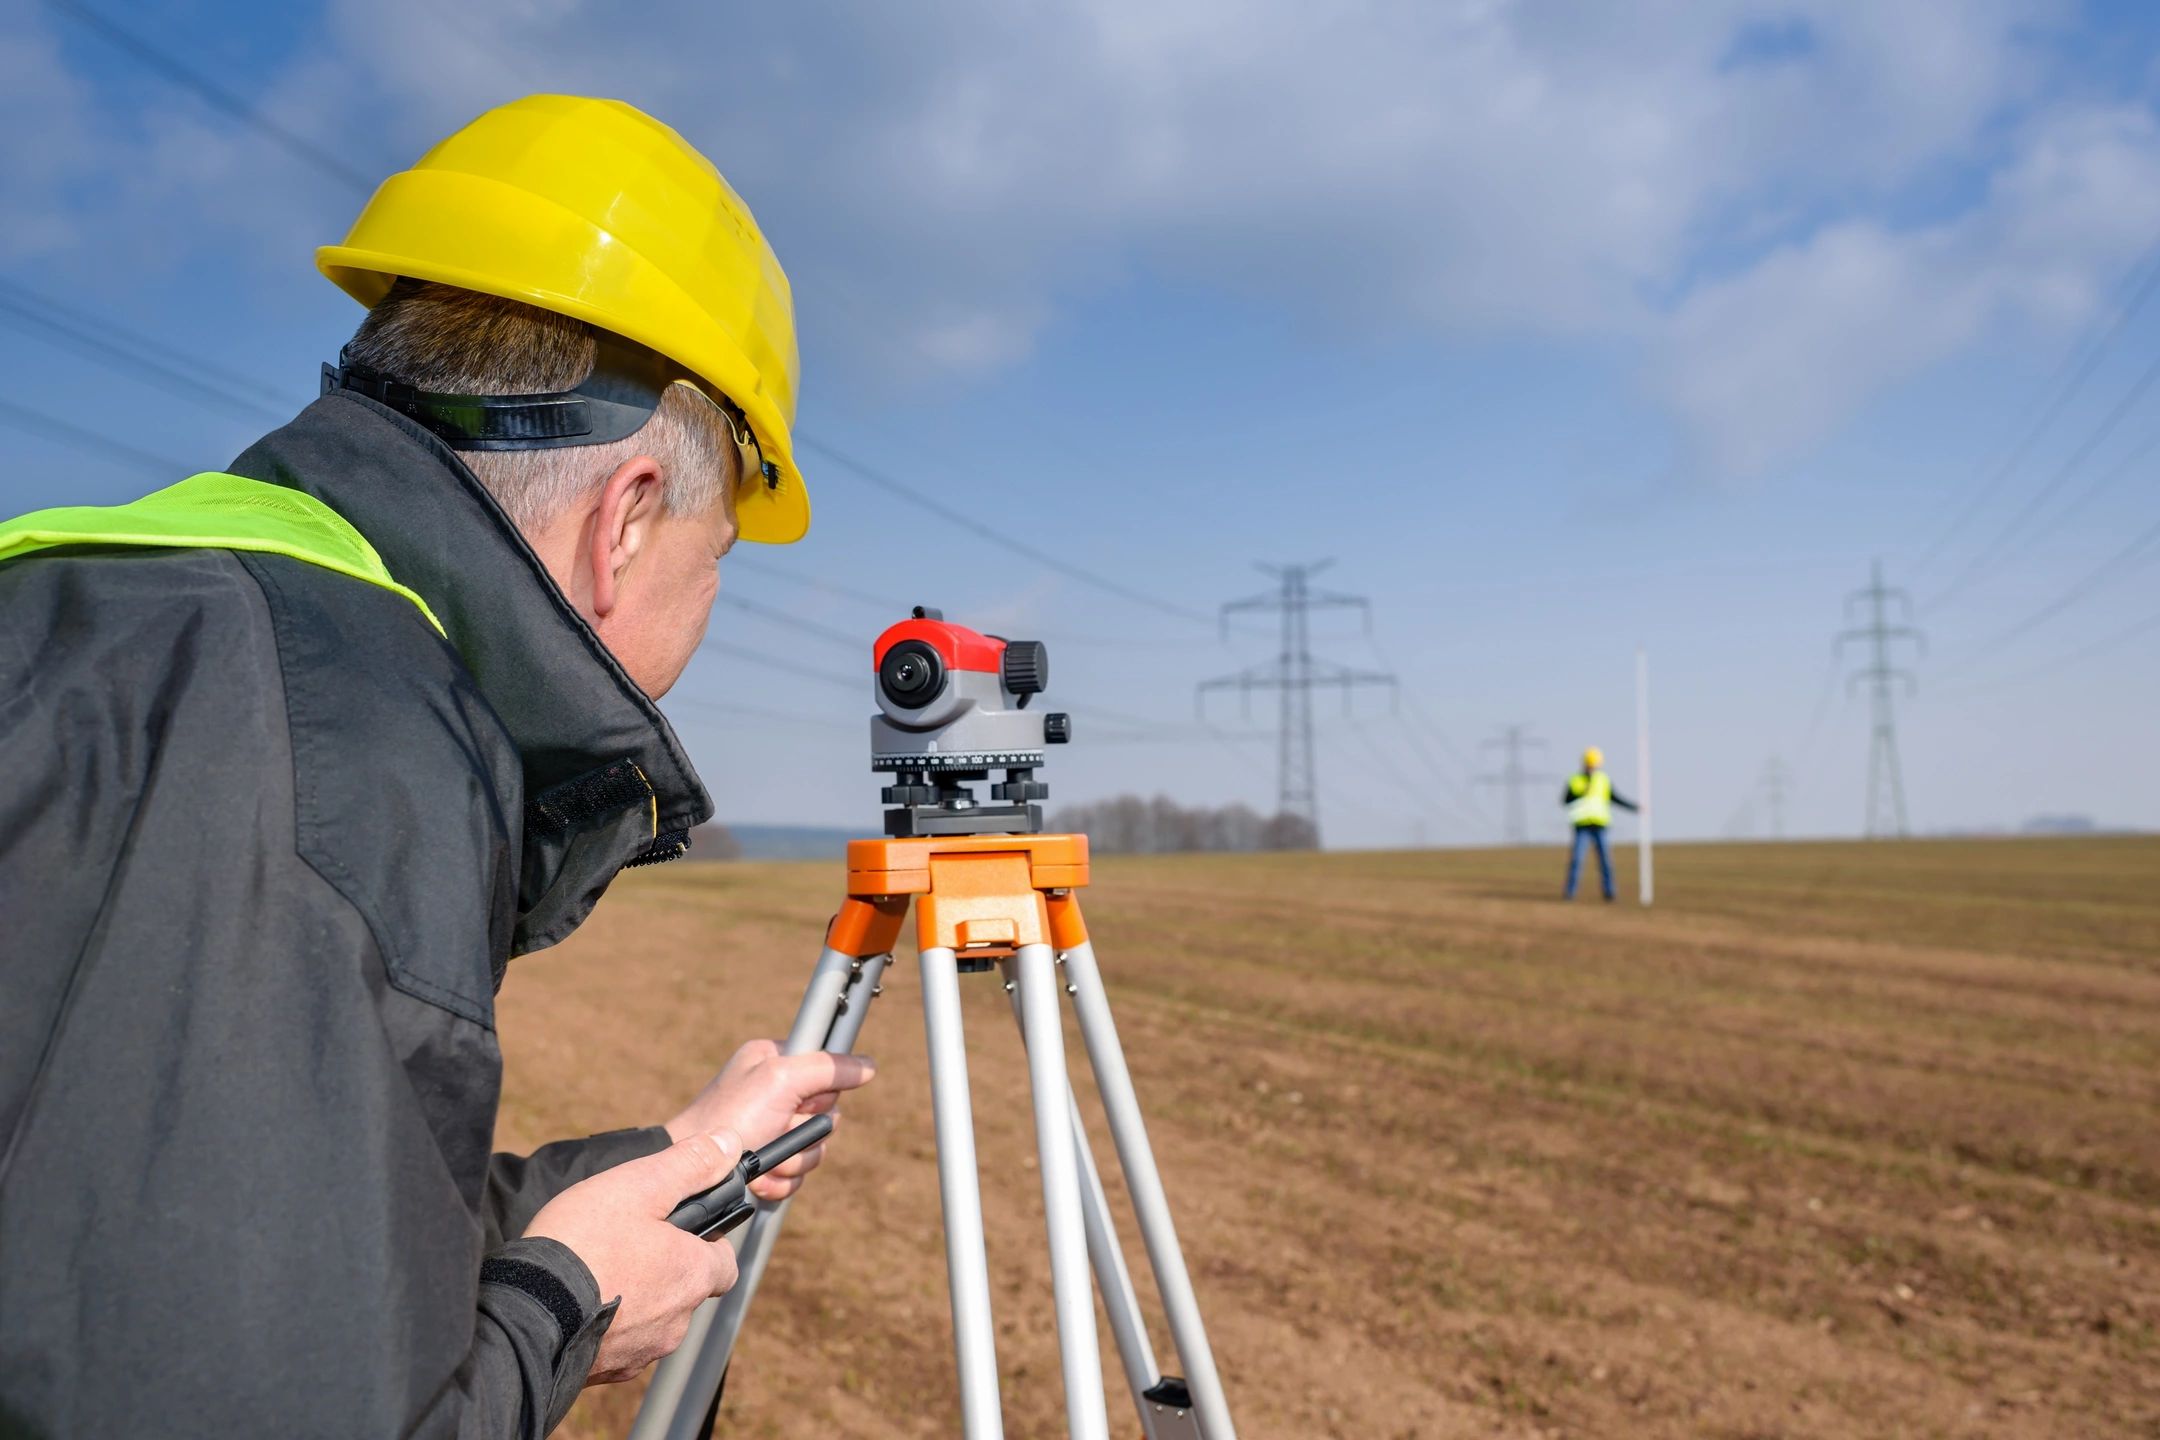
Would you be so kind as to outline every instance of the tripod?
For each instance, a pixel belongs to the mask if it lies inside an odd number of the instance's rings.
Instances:
[[[1076,894],[1088,881],[1088,841],[1081,835],[973,833],[858,840],[849,844],[847,896],[833,921],[785,1047],[791,1053],[852,1050],[912,905],[915,916],[963,1429],[966,1440],[999,1440],[1004,1435],[960,997],[961,975],[999,971],[1027,1051],[1068,1427],[1072,1440],[1108,1440],[1090,1270],[1103,1302],[1145,1440],[1234,1440],[1234,1430]],[[737,1285],[700,1308],[682,1346],[658,1367],[630,1435],[634,1440],[699,1440],[710,1424],[732,1351],[789,1204],[762,1204],[742,1235]],[[1156,1361],[1068,1075],[1059,994],[1070,996],[1185,1379],[1163,1373]]]

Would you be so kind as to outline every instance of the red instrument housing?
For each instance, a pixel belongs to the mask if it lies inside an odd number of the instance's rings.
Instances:
[[[874,646],[873,671],[881,667],[889,650],[895,645],[908,640],[922,641],[936,650],[949,669],[1000,674],[1007,642],[959,625],[937,620],[909,619],[891,626],[880,635]]]

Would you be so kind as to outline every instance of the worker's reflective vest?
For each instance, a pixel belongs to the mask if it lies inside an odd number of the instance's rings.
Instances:
[[[127,504],[108,507],[62,507],[33,512],[0,523],[0,561],[55,546],[99,545],[236,550],[281,554],[384,588],[410,601],[440,635],[444,629],[421,597],[396,581],[367,539],[327,505],[305,492],[221,472],[203,472]]]
[[[1579,773],[1573,776],[1568,783],[1570,799],[1567,805],[1568,818],[1577,827],[1591,826],[1605,827],[1610,825],[1612,786],[1610,777],[1601,769],[1587,774]]]

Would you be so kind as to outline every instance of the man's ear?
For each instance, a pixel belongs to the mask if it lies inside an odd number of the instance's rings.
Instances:
[[[661,518],[664,484],[660,463],[652,457],[641,454],[626,461],[607,477],[592,511],[586,557],[593,615],[606,618],[620,602],[621,579],[651,539],[653,528]]]

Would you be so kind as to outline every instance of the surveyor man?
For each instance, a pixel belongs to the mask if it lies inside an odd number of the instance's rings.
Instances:
[[[509,961],[567,937],[623,867],[675,859],[714,806],[655,702],[679,677],[706,628],[719,559],[737,539],[786,544],[805,533],[810,511],[789,445],[798,362],[788,283],[749,212],[708,162],[671,130],[620,102],[538,95],[484,114],[382,186],[319,268],[369,310],[313,404],[232,462],[127,506],[45,511],[0,528],[0,1434],[540,1437],[586,1385],[633,1375],[680,1342],[693,1306],[733,1284],[733,1254],[664,1222],[679,1199],[723,1180],[737,1159],[869,1078],[868,1061],[748,1044],[668,1122],[490,1158],[501,1076],[494,998]],[[818,1157],[814,1151],[759,1184],[768,1199],[789,1193]],[[604,1072],[616,1058],[596,1050],[551,1062]]]
[[[1598,861],[1603,898],[1610,903],[1616,896],[1606,834],[1614,805],[1633,813],[1639,808],[1614,790],[1609,776],[1603,769],[1603,751],[1592,745],[1583,752],[1581,769],[1568,780],[1561,798],[1573,827],[1573,839],[1563,899],[1573,900],[1576,890],[1585,846],[1594,847]]]

